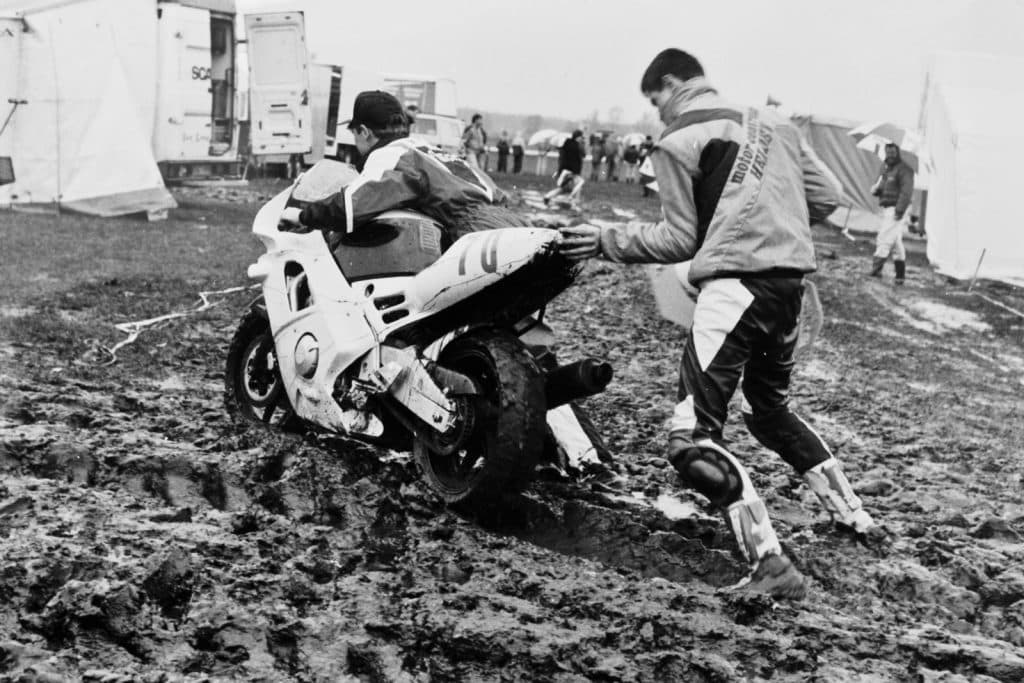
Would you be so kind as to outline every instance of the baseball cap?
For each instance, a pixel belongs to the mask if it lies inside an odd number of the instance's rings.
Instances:
[[[409,124],[403,107],[396,97],[384,91],[376,90],[360,92],[354,101],[352,118],[344,124],[350,129],[363,125],[372,130],[379,131],[405,127]]]

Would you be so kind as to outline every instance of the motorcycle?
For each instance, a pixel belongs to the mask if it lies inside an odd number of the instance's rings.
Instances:
[[[284,429],[312,428],[376,443],[410,445],[428,485],[446,502],[491,502],[523,489],[531,480],[550,435],[545,423],[546,412],[603,390],[611,378],[611,366],[591,358],[560,366],[536,352],[546,345],[525,343],[543,327],[543,307],[572,283],[580,269],[557,252],[557,231],[540,228],[509,228],[466,234],[446,248],[443,227],[427,216],[408,210],[385,211],[351,233],[299,230],[281,218],[284,210],[326,197],[356,178],[354,168],[326,159],[302,175],[293,186],[268,201],[256,215],[252,229],[267,250],[248,269],[248,276],[262,284],[262,293],[243,316],[229,347],[225,375],[226,404],[231,414]]]

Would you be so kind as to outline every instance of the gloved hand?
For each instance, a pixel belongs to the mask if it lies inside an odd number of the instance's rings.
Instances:
[[[295,207],[288,207],[283,210],[279,220],[282,228],[290,232],[303,233],[311,232],[312,228],[302,225],[300,221],[301,208]]]

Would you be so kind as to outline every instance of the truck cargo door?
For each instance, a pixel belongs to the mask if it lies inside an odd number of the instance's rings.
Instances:
[[[309,103],[309,71],[304,29],[304,16],[300,11],[245,15],[245,23],[249,68],[249,91],[252,153],[256,155],[303,154],[311,150],[311,113]]]

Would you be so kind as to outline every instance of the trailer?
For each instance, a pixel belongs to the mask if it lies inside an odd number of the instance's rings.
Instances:
[[[311,143],[308,67],[303,13],[295,11],[246,15],[240,23],[233,0],[157,0],[157,101],[153,140],[156,159],[165,179],[170,180],[199,177],[239,175],[242,162],[251,156],[285,161],[309,151]]]

